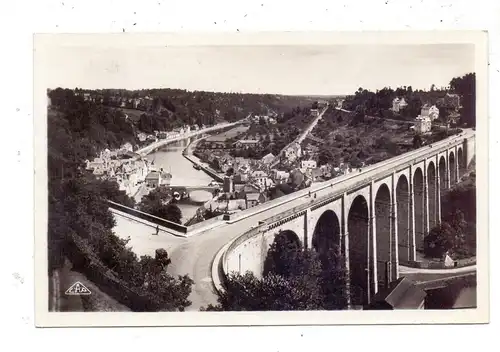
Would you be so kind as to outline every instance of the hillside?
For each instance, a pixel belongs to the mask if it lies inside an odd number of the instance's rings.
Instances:
[[[275,116],[289,112],[293,108],[312,104],[315,98],[300,96],[290,96],[263,94],[223,93],[213,92],[191,91],[176,89],[154,89],[134,91],[122,90],[91,90],[75,89],[74,94],[88,100],[100,103],[105,106],[117,108],[123,111],[137,126],[141,131],[149,133],[155,130],[168,130],[185,125],[211,125],[226,121],[231,122],[245,118],[250,114],[261,115],[271,115]]]

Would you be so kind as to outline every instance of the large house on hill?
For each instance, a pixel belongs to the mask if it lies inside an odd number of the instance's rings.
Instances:
[[[397,97],[393,100],[392,105],[392,109],[394,112],[398,112],[402,109],[403,109],[408,105],[403,96],[402,98]]]
[[[430,104],[424,104],[421,109],[421,116],[428,116],[431,120],[432,121],[436,120],[439,116],[439,109],[434,105],[431,106]]]
[[[286,159],[292,162],[294,161],[301,156],[301,148],[300,144],[296,143],[294,143],[291,145],[284,151],[284,155]]]

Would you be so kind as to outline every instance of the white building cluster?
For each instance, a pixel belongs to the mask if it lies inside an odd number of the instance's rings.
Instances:
[[[86,160],[86,169],[95,175],[100,178],[118,182],[120,190],[124,191],[130,196],[136,193],[139,188],[145,181],[147,176],[153,168],[147,159],[137,159],[131,149],[131,145],[128,143],[119,150],[110,151],[108,148],[102,151],[99,156],[92,161]]]
[[[439,117],[439,109],[434,105],[425,104],[421,109],[420,115],[416,117],[415,126],[415,131],[421,134],[430,132],[432,128],[432,122]]]

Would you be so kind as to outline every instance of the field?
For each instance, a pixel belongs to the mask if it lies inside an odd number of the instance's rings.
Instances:
[[[348,162],[353,167],[359,167],[364,162],[370,164],[398,155],[406,151],[406,148],[411,147],[413,139],[413,132],[408,129],[408,124],[391,121],[387,121],[380,119],[367,119],[363,122],[353,123],[351,115],[334,112],[325,116],[312,131],[312,135],[325,141],[321,146],[322,151],[319,161],[321,165],[327,162],[337,166],[342,162]]]
[[[247,126],[239,126],[232,128],[229,130],[210,137],[205,140],[208,142],[223,142],[229,139],[235,138],[242,134],[243,134],[250,128]]]
[[[121,108],[120,109],[121,111],[127,115],[131,120],[135,122],[140,120],[140,116],[146,112],[144,111],[135,109]]]

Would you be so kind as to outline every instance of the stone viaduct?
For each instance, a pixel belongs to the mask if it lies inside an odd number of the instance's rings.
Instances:
[[[308,201],[298,207],[284,211],[277,207],[274,215],[263,221],[257,226],[238,237],[229,244],[222,258],[223,273],[252,271],[255,275],[261,275],[267,251],[277,235],[284,236],[306,248],[319,249],[333,245],[339,246],[345,258],[345,266],[348,270],[351,305],[365,305],[385,282],[395,280],[399,277],[398,266],[402,263],[416,260],[417,249],[422,249],[424,236],[441,220],[441,193],[455,184],[467,169],[475,154],[475,133],[468,129],[461,134],[365,168],[339,180],[328,181],[332,189],[318,197],[313,193]]]

